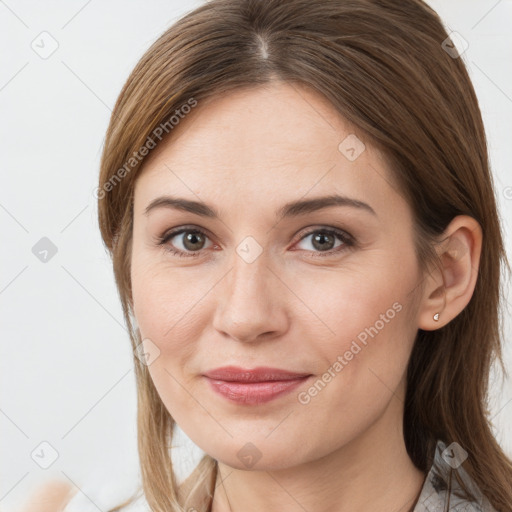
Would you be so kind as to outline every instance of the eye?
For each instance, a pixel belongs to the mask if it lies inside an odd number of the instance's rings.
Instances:
[[[300,243],[305,242],[310,236],[310,242],[305,243],[306,247],[300,248],[307,251],[312,251],[316,253],[314,257],[318,256],[322,257],[332,255],[343,251],[355,245],[355,242],[352,236],[345,232],[337,229],[329,228],[319,228],[308,232],[300,239]],[[341,242],[336,246],[336,238]]]
[[[167,251],[181,257],[195,257],[200,255],[202,250],[205,249],[205,242],[208,238],[205,232],[197,228],[191,228],[183,227],[176,230],[169,232],[158,238],[157,243]],[[171,244],[171,241],[176,238],[177,242]]]

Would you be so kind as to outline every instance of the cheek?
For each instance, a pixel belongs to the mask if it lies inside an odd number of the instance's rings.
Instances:
[[[318,362],[317,373],[327,381],[334,400],[347,404],[355,404],[360,400],[365,401],[368,408],[389,397],[390,390],[397,387],[406,369],[416,330],[412,320],[414,315],[411,290],[415,287],[417,275],[413,259],[386,258],[385,254],[379,254],[379,260],[365,266],[364,272],[351,268],[346,271],[322,276],[318,272],[313,287],[306,277],[295,283],[302,288],[297,293],[307,297],[307,304],[318,316],[319,322],[309,312],[309,322],[297,320],[301,324],[310,343],[309,352],[315,355]],[[321,382],[317,389],[323,389]]]
[[[198,301],[205,293],[192,285],[190,280],[185,278],[182,272],[156,270],[153,264],[153,269],[135,272],[132,278],[132,289],[135,314],[140,332],[140,337],[144,342],[145,351],[156,355],[148,366],[149,373],[157,391],[166,408],[177,422],[184,425],[197,407],[197,403],[191,397],[195,395],[193,382],[189,381],[189,362],[197,349],[194,340],[200,339],[202,330],[200,314],[201,306]]]
[[[396,334],[403,331],[411,322],[412,317],[409,311],[409,306],[416,281],[416,273],[413,263],[396,261],[386,264],[386,255],[381,252],[378,259],[360,268],[348,267],[340,271],[303,273],[300,279],[294,280],[294,289],[299,297],[304,297],[305,306],[298,304],[296,312],[300,310],[302,314],[294,317],[297,322],[307,329],[308,323],[316,329],[317,335],[311,332],[309,340],[322,339],[318,347],[340,350],[348,350],[352,340],[357,339],[363,343],[370,339],[386,339],[391,344],[396,342]]]
[[[155,371],[161,366],[169,370],[183,366],[197,348],[196,341],[203,338],[202,332],[206,327],[206,323],[213,314],[213,310],[208,309],[209,293],[217,283],[211,273],[202,269],[200,276],[196,268],[171,268],[163,264],[150,264],[135,260],[138,265],[132,273],[132,288],[134,311],[139,327],[141,339],[148,338],[158,349],[160,356],[150,367],[150,371]]]
[[[195,384],[189,377],[196,369],[189,368],[190,362],[197,348],[195,341],[201,339],[204,319],[204,300],[208,298],[207,292],[216,284],[210,272],[203,270],[201,274],[192,268],[173,268],[164,262],[164,257],[151,254],[135,243],[132,255],[131,281],[134,313],[139,327],[140,339],[144,341],[144,353],[147,344],[156,356],[148,366],[148,370],[156,390],[166,408],[179,424],[187,425],[189,420],[197,414],[197,402],[192,398],[196,395]]]
[[[311,329],[305,336],[309,341],[308,351],[318,362],[315,379],[297,395],[300,411],[295,421],[303,421],[320,432],[317,442],[332,446],[343,440],[349,440],[364,430],[381,416],[388,405],[402,403],[400,386],[405,374],[414,336],[411,327],[406,283],[383,289],[381,283],[367,275],[368,280],[355,282],[345,279],[343,288],[332,283],[321,288],[324,293],[318,293],[310,297],[319,303],[329,303],[320,316],[335,334],[323,328],[324,335],[318,338]]]

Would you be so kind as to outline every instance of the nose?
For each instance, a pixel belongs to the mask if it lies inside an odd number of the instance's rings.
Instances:
[[[291,301],[287,300],[286,293],[290,293],[276,275],[277,271],[270,267],[268,259],[264,251],[255,261],[247,262],[235,252],[231,269],[221,282],[217,300],[213,323],[214,328],[225,336],[243,342],[254,342],[282,336],[288,328],[288,316],[285,305]]]

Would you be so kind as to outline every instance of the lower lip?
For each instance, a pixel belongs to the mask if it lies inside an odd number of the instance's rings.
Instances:
[[[213,390],[231,401],[238,403],[251,405],[265,403],[291,391],[306,381],[309,376],[292,380],[272,381],[261,382],[253,383],[226,381],[207,378]]]

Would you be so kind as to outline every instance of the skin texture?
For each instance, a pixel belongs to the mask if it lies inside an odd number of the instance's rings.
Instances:
[[[151,154],[137,180],[134,201],[134,224],[131,272],[134,310],[141,334],[154,358],[148,368],[158,393],[173,418],[195,444],[219,461],[220,473],[226,480],[216,488],[212,511],[332,511],[409,510],[419,494],[425,477],[412,463],[405,449],[402,426],[406,368],[417,329],[435,329],[449,322],[467,305],[475,286],[482,236],[478,224],[470,217],[457,216],[445,231],[450,241],[438,249],[444,252],[442,271],[422,272],[414,254],[412,214],[378,151],[360,137],[367,147],[353,162],[337,146],[354,131],[323,97],[308,88],[278,83],[234,92],[198,105]],[[201,373],[228,364],[245,367],[270,366],[314,375],[301,387],[270,402],[257,405],[235,404],[212,391]],[[368,203],[377,215],[349,206],[335,206],[278,221],[275,213],[288,201],[331,195],[336,193]],[[163,207],[144,213],[150,201],[165,194],[210,204],[220,213],[220,220]],[[371,325],[378,330],[338,372],[306,403],[299,402],[299,392],[306,393]],[[204,243],[196,242],[198,257],[179,257],[164,249],[172,246],[192,254],[183,232],[159,247],[157,237],[183,225],[205,232]],[[338,228],[356,239],[353,247],[334,237],[324,251],[313,244],[315,234],[327,228]],[[249,263],[235,249],[250,235],[263,252]],[[250,467],[236,454],[244,447],[259,460]],[[440,311],[438,323],[431,317]]]

